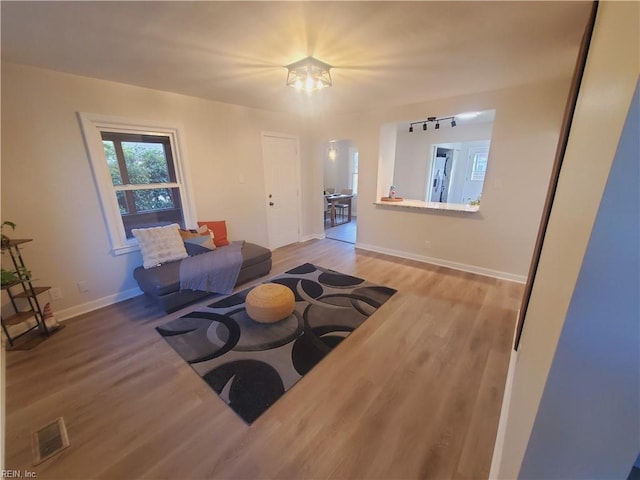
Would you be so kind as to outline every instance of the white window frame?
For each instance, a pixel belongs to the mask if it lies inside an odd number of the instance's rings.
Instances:
[[[112,254],[119,255],[139,250],[136,238],[127,238],[121,216],[102,141],[101,131],[138,134],[167,136],[170,141],[176,175],[176,184],[179,189],[185,226],[193,226],[196,218],[189,173],[184,150],[182,129],[173,125],[157,122],[136,120],[125,118],[78,112],[85,143],[109,236]]]
[[[350,158],[350,180],[352,192],[354,196],[357,196],[358,192],[359,171],[359,151],[355,149],[349,153],[351,153]],[[358,167],[356,168],[357,163]]]
[[[485,177],[486,173],[486,169],[488,165],[489,147],[471,147],[469,150],[470,165],[470,169],[469,180],[474,181],[484,182]],[[484,170],[480,170],[477,168],[480,163],[484,163]],[[480,156],[484,157],[482,162],[479,162],[479,158]]]

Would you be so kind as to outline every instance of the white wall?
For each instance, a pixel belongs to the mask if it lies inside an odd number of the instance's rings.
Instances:
[[[76,115],[76,111],[178,123],[185,133],[185,148],[193,183],[198,218],[228,220],[230,237],[266,244],[266,221],[260,133],[266,130],[301,135],[302,239],[323,235],[323,142],[317,139],[346,138],[358,146],[360,161],[358,245],[420,259],[441,259],[460,266],[470,265],[485,271],[518,279],[526,274],[542,206],[569,81],[565,79],[413,105],[405,107],[314,119],[308,124],[290,116],[13,64],[2,64],[2,218],[18,223],[15,235],[36,239],[25,251],[26,260],[43,284],[62,288],[64,299],[52,303],[55,312],[71,315],[89,307],[117,300],[136,290],[130,271],[142,262],[138,253],[115,257],[110,254],[107,234]],[[410,118],[422,118],[425,111],[433,113],[478,110],[497,109],[489,169],[479,215],[402,211],[372,206],[380,188],[378,182],[379,134],[382,125]],[[388,178],[393,178],[393,164],[380,167]],[[79,293],[76,282],[87,281],[89,292]],[[432,242],[429,251],[423,248],[425,238]],[[384,148],[395,152],[395,144]]]
[[[546,384],[553,388],[557,381],[548,375],[556,352],[565,357],[569,350],[557,352],[558,341],[568,314],[571,300],[587,294],[598,295],[597,302],[611,308],[603,319],[601,310],[574,310],[571,314],[581,316],[587,330],[602,322],[597,328],[596,349],[580,353],[580,367],[593,374],[592,383],[607,397],[605,403],[610,410],[600,411],[588,402],[596,400],[582,397],[571,403],[571,394],[550,391],[551,398],[558,402],[557,408],[575,409],[584,420],[572,425],[561,415],[554,419],[554,432],[546,432],[544,441],[554,442],[554,436],[571,437],[554,455],[574,455],[572,443],[577,446],[590,439],[598,440],[597,447],[591,446],[572,458],[587,466],[610,453],[609,447],[620,448],[619,452],[610,456],[607,461],[621,454],[629,457],[627,469],[631,467],[639,445],[620,446],[631,430],[639,427],[632,417],[616,419],[616,432],[595,432],[599,422],[594,416],[624,414],[629,408],[628,386],[620,390],[619,385],[634,367],[626,364],[623,369],[611,368],[617,355],[612,352],[622,346],[614,341],[617,335],[630,335],[633,327],[623,318],[618,318],[613,309],[625,314],[625,307],[616,305],[618,295],[612,296],[609,289],[600,294],[596,286],[601,280],[590,262],[585,263],[585,253],[640,72],[639,34],[640,5],[636,2],[600,2],[598,13],[567,146],[528,308],[514,372],[498,478],[518,479]],[[606,234],[607,245],[605,250],[597,248],[599,269],[612,280],[622,296],[628,295],[624,277],[611,276],[606,259],[619,260],[613,252],[620,244],[623,249],[630,247],[620,236],[638,224],[636,219],[622,218],[613,231]],[[587,289],[583,283],[576,289],[579,274],[584,265],[589,274],[582,282],[594,282]],[[617,475],[598,476],[595,465],[590,478],[624,478]],[[563,469],[557,469],[557,478],[576,478]],[[637,130],[631,134],[635,145],[636,176],[637,172]],[[638,198],[626,191],[625,201],[636,202],[636,215]],[[603,348],[612,354],[612,359],[598,358]],[[622,205],[616,216],[629,211]],[[526,474],[536,471],[528,464]],[[581,342],[580,333],[571,340]],[[632,168],[624,174],[634,175]],[[622,355],[629,357],[627,348]],[[633,320],[637,329],[637,315]]]
[[[546,193],[568,90],[571,71],[567,71],[567,78],[506,89],[400,107],[339,116],[325,116],[314,120],[314,131],[322,138],[350,138],[360,149],[360,176],[358,218],[358,246],[419,259],[442,261],[464,268],[470,266],[477,271],[524,281],[527,274]],[[379,145],[381,126],[392,128],[389,124],[430,115],[447,114],[451,112],[477,111],[496,109],[492,138],[489,169],[485,182],[480,212],[476,214],[421,211],[373,205],[377,197],[388,194],[388,182],[394,175],[393,165],[386,161],[395,151],[395,144]],[[424,240],[430,240],[432,248],[424,249]],[[322,225],[318,223],[315,231],[321,231]]]
[[[334,188],[337,193],[344,189],[349,188],[350,174],[350,163],[351,159],[349,155],[349,150],[352,146],[350,140],[341,140],[327,143],[324,155],[324,188]],[[331,144],[336,150],[336,159],[332,161],[329,157],[329,150]]]
[[[313,229],[311,210],[316,209],[312,192],[319,170],[309,160],[310,155],[307,124],[289,115],[258,110],[121,84],[6,63],[2,67],[2,220],[13,220],[18,225],[13,237],[29,237],[35,240],[24,249],[24,257],[40,284],[62,288],[64,299],[51,303],[55,312],[69,315],[125,296],[137,287],[131,275],[132,269],[142,263],[138,252],[115,257],[111,254],[105,225],[76,113],[80,111],[137,119],[175,123],[183,128],[185,153],[190,170],[198,218],[204,220],[226,219],[230,237],[267,245],[266,213],[261,146],[261,131],[274,131],[301,136],[303,237]],[[86,281],[90,291],[81,294],[75,285],[79,281]]]
[[[636,85],[636,91],[610,173],[556,350],[518,478],[569,478],[573,479],[626,478],[640,450],[640,267],[640,145],[638,137],[640,130],[640,101]]]

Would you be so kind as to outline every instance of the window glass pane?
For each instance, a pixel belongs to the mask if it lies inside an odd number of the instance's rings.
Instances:
[[[118,191],[116,193],[119,209],[120,214],[125,214],[129,212],[124,191]]]
[[[130,184],[166,183],[170,182],[169,171],[163,144],[159,143],[135,142],[128,142],[122,141],[122,147]]]
[[[137,212],[144,212],[174,208],[175,206],[171,190],[164,188],[160,188],[158,189],[149,189],[133,190],[133,194],[135,206]]]
[[[471,179],[473,181],[483,181],[484,179],[488,161],[488,154],[484,153],[475,153],[474,158]]]
[[[113,185],[122,185],[122,178],[119,167],[115,150],[115,146],[113,141],[107,141],[103,140],[102,142],[110,173]]]
[[[121,215],[127,238],[133,238],[132,229],[137,228],[146,228],[167,225],[175,222],[184,227],[184,218],[178,201],[179,193],[178,189],[162,189],[144,189],[129,191],[127,193],[133,200],[135,207],[135,212],[131,211],[123,213]]]

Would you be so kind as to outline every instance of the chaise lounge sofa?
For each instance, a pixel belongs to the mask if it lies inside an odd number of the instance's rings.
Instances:
[[[170,313],[199,300],[215,294],[208,292],[188,290],[180,290],[180,278],[179,273],[181,260],[176,260],[151,268],[138,267],[134,270],[133,275],[141,290],[156,303],[160,305],[166,313]],[[236,285],[242,284],[268,274],[272,266],[271,250],[249,242],[244,242],[242,249],[242,255],[243,261]]]

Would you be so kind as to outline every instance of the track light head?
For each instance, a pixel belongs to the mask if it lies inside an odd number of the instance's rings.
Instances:
[[[423,131],[426,131],[427,129],[427,123],[425,123],[427,122],[423,123]]]
[[[409,130],[410,133],[414,132],[413,131],[413,125],[410,125]]]
[[[455,127],[456,125],[456,123],[455,118],[451,120],[451,127]]]
[[[435,129],[439,129],[440,127],[440,125],[438,121],[435,126]]]

